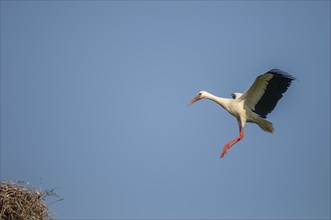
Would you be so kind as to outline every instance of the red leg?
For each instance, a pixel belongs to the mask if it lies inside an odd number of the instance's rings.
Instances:
[[[240,128],[240,135],[236,138],[226,143],[221,154],[221,158],[223,158],[228,150],[238,142],[244,137],[244,128]]]

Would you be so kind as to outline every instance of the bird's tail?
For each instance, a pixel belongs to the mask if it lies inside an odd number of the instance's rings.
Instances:
[[[262,118],[258,118],[260,119],[257,121],[257,125],[258,124],[260,128],[267,132],[273,133],[274,131],[273,124],[269,121]]]

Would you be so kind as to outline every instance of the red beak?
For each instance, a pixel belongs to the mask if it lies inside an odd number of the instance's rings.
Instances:
[[[191,102],[186,105],[190,106],[196,102],[197,101],[201,99],[199,95],[197,96],[193,99],[192,100]]]

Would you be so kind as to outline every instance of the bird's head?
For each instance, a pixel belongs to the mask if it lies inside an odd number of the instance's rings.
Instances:
[[[192,99],[192,100],[189,104],[188,102],[188,106],[190,106],[196,102],[204,98],[207,98],[209,94],[208,92],[204,91],[200,91],[196,97]]]

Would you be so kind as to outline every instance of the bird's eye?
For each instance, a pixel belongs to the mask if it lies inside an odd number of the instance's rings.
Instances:
[[[231,94],[232,98],[235,99],[236,99],[236,95],[235,94]]]
[[[201,92],[197,95],[201,96],[203,94]]]

